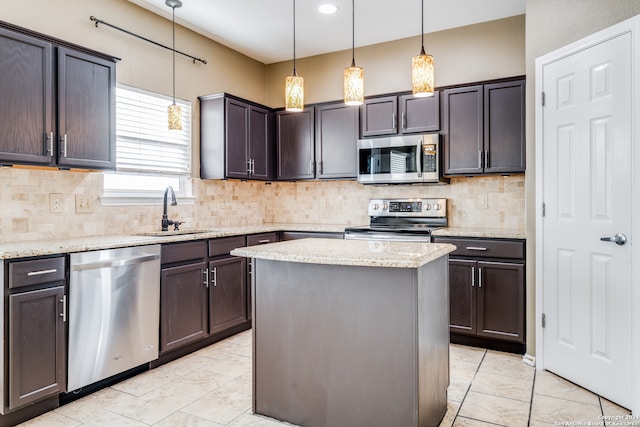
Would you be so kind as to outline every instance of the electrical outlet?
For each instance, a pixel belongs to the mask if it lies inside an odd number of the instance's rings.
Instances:
[[[76,213],[93,213],[93,202],[90,196],[79,194],[75,195],[75,207]]]
[[[63,208],[62,202],[63,196],[61,193],[50,193],[49,196],[49,212],[52,213],[60,213],[64,211]]]
[[[480,204],[481,208],[486,209],[488,208],[488,196],[485,194],[484,194],[480,196]]]

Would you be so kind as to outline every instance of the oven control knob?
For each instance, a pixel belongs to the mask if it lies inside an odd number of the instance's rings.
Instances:
[[[440,205],[441,204],[437,203],[435,204],[434,205],[434,209],[436,210],[440,210]]]
[[[431,205],[427,203],[426,205],[425,203],[425,210],[429,211],[431,209]]]
[[[386,210],[384,211],[388,210],[388,205],[389,204],[385,203],[383,205],[383,210]]]
[[[379,205],[378,203],[374,203],[373,206],[373,210],[377,211],[379,209]]]

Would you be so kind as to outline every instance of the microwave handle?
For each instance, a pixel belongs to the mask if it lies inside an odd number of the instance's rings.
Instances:
[[[418,152],[415,159],[416,163],[416,167],[417,175],[418,177],[422,177],[422,162],[421,162],[423,150],[422,139],[418,145]]]

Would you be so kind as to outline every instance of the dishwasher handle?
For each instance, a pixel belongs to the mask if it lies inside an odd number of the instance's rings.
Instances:
[[[145,262],[153,261],[159,259],[160,255],[154,254],[152,255],[146,255],[135,257],[118,259],[104,260],[99,261],[80,264],[72,265],[71,269],[74,271],[77,271],[108,268],[126,266],[130,265],[141,264]]]

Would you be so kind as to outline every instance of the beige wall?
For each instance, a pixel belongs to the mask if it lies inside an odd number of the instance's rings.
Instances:
[[[535,59],[538,57],[640,13],[640,2],[636,0],[617,0],[613,1],[591,0],[527,0],[526,21],[526,58],[527,80],[527,165],[526,188],[527,212],[527,233],[529,237],[527,247],[527,279],[528,289],[527,293],[528,309],[527,351],[531,354],[535,354],[535,271],[533,267],[535,263],[535,147]]]
[[[485,23],[432,33],[425,35],[425,49],[435,57],[435,86],[444,86],[525,74],[524,41],[524,16],[517,16]],[[392,42],[357,48],[355,52],[356,63],[365,69],[365,96],[411,90],[411,76],[410,72],[411,58],[420,52],[420,37],[413,37]],[[297,73],[305,79],[305,104],[343,99],[342,77],[344,68],[351,64],[351,50],[296,60]],[[292,73],[292,61],[269,64],[267,71],[268,105],[275,108],[284,106],[284,78]]]

